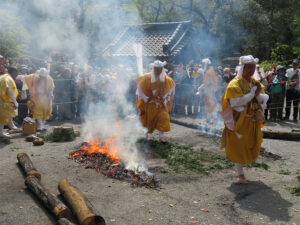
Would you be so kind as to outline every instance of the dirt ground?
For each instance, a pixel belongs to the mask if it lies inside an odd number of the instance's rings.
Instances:
[[[55,219],[26,188],[24,184],[24,177],[21,170],[17,164],[17,154],[22,151],[31,155],[32,161],[42,175],[42,184],[54,194],[58,194],[57,185],[62,178],[66,178],[83,192],[98,211],[105,219],[108,225],[181,225],[196,224],[231,225],[274,224],[291,225],[300,224],[300,197],[292,196],[286,189],[297,184],[296,172],[300,167],[300,153],[299,142],[276,140],[264,140],[263,146],[273,153],[282,156],[282,160],[275,161],[261,156],[257,161],[266,163],[271,167],[267,171],[255,168],[246,169],[246,175],[251,182],[247,185],[240,185],[236,183],[236,175],[233,169],[212,171],[209,175],[197,174],[163,174],[159,172],[159,168],[167,166],[161,158],[153,158],[147,160],[150,171],[154,171],[161,184],[161,189],[157,190],[144,188],[133,188],[127,183],[111,179],[98,174],[96,170],[86,169],[81,165],[72,160],[68,160],[68,153],[72,151],[75,146],[82,142],[81,138],[65,143],[46,143],[42,146],[34,147],[16,133],[10,144],[0,143],[0,225],[46,225],[56,224]],[[172,131],[167,135],[170,140],[180,143],[192,144],[196,149],[201,147],[224,154],[224,150],[219,150],[216,139],[201,135],[199,131],[178,125],[172,123]],[[290,175],[277,174],[280,169],[287,169],[291,171]],[[74,128],[80,129],[80,124],[73,124]],[[209,212],[201,211],[208,208]]]

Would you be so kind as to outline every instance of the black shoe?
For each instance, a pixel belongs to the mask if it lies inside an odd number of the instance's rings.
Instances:
[[[299,121],[297,119],[293,119],[293,122],[297,123]]]
[[[284,117],[284,120],[287,121],[290,119],[288,117]]]

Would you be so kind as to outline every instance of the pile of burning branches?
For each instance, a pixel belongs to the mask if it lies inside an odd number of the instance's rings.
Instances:
[[[150,172],[144,171],[135,171],[126,169],[122,161],[117,155],[117,147],[114,143],[114,136],[108,138],[104,144],[98,140],[92,139],[87,142],[82,143],[77,149],[69,154],[69,158],[74,160],[79,163],[85,165],[85,168],[89,168],[96,169],[97,171],[105,176],[116,179],[129,182],[134,186],[143,186],[147,187],[154,188],[158,187],[158,182]]]

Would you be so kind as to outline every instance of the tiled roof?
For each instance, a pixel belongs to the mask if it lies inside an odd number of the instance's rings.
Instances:
[[[104,50],[103,55],[106,56],[135,56],[133,45],[140,42],[143,46],[143,56],[163,57],[174,56],[178,54],[189,40],[192,29],[191,26],[192,25],[190,21],[185,21],[183,22],[157,23],[152,23],[137,25],[127,25],[124,30],[124,31],[120,33],[114,41]]]

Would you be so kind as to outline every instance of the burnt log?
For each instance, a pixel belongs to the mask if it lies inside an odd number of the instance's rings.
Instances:
[[[272,139],[288,140],[295,141],[300,141],[300,133],[298,132],[285,132],[269,130],[264,130],[262,131],[263,135],[263,138]]]
[[[34,176],[39,180],[41,180],[41,174],[37,171],[28,155],[26,153],[22,152],[17,155],[17,158],[20,165],[24,171],[26,175],[26,176],[30,176],[30,175]]]
[[[58,225],[75,225],[75,224],[71,222],[67,219],[66,218],[62,218],[58,220]]]
[[[59,191],[65,199],[68,204],[71,208],[73,213],[74,213],[78,220],[80,225],[104,225],[106,224],[104,218],[98,215],[97,216],[93,207],[86,197],[84,196],[82,192],[70,184],[66,179],[62,179],[59,183],[58,187]]]
[[[64,218],[69,218],[71,215],[71,210],[64,204],[53,194],[48,191],[39,181],[35,176],[28,176],[25,180],[25,184],[35,195],[55,216],[57,219]]]

